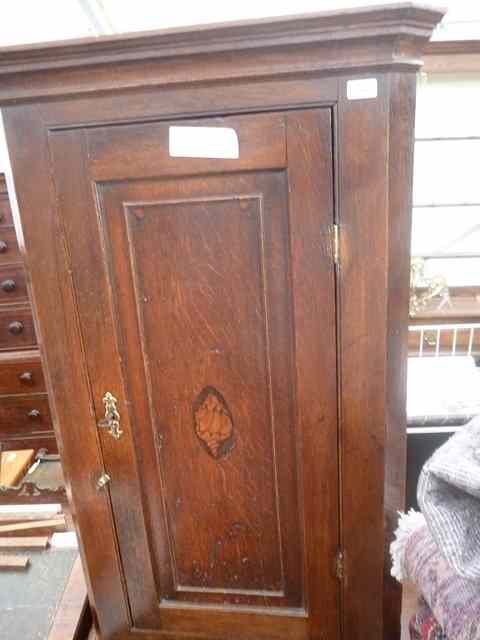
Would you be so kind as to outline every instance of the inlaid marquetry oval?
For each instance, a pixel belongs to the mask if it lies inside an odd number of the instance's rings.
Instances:
[[[234,428],[232,414],[224,398],[220,392],[213,387],[207,386],[200,393],[195,400],[193,410],[195,432],[201,443],[205,449],[213,458],[218,459],[224,456],[231,450],[234,445]]]

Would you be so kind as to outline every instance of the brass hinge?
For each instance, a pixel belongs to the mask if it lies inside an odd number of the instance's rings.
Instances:
[[[341,581],[344,580],[345,574],[345,559],[344,552],[340,550],[337,552],[335,564],[336,575],[337,579]]]
[[[333,257],[334,263],[337,264],[339,263],[339,226],[338,224],[334,224],[332,230]]]

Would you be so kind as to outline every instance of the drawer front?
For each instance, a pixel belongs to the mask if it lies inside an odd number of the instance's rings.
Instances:
[[[45,449],[47,453],[52,454],[58,453],[58,448],[56,438],[54,431],[48,431],[37,434],[16,434],[3,436],[0,432],[0,439],[2,442],[5,450],[18,450],[33,449],[37,451],[40,449]]]
[[[21,258],[15,231],[14,226],[8,226],[4,227],[0,226],[0,264],[6,264],[16,262],[21,262]]]
[[[11,303],[28,301],[28,297],[26,285],[26,281],[24,269],[22,264],[8,264],[4,265],[0,265],[0,303]]]
[[[45,392],[45,385],[42,368],[38,351],[34,352],[18,352],[14,354],[0,354],[0,395],[7,395]]]
[[[7,193],[0,193],[0,225],[12,225],[13,223],[11,209]]]
[[[0,441],[4,437],[11,437],[17,435],[36,435],[53,430],[49,407],[47,394],[27,394],[29,395],[8,396],[0,397]]]
[[[33,321],[32,311],[29,305],[14,307],[0,307],[0,350],[12,350],[26,348],[30,348],[36,345],[36,339]]]

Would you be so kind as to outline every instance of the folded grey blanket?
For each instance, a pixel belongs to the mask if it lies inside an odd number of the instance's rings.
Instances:
[[[461,576],[473,580],[480,580],[480,416],[477,416],[437,450],[424,466],[420,476],[417,494],[420,507],[432,536],[447,561]]]

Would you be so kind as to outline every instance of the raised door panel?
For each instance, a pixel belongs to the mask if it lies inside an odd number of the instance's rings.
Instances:
[[[96,421],[102,417],[104,392],[111,391],[117,399],[123,433],[117,441],[103,429],[98,432],[105,467],[112,478],[109,488],[121,567],[131,619],[121,638],[136,637],[136,629],[160,635],[203,634],[208,637],[269,638],[336,638],[339,626],[339,589],[335,574],[335,555],[339,543],[336,378],[335,281],[330,239],[333,216],[332,148],[330,110],[325,109],[286,114],[264,114],[211,120],[200,123],[235,128],[240,142],[240,158],[227,160],[169,157],[166,147],[169,122],[50,133],[61,222],[68,250]]]
[[[287,186],[284,173],[226,176],[107,187],[100,190],[106,234],[110,241],[113,287],[118,304],[119,334],[124,335],[138,322],[138,337],[126,349],[126,375],[143,367],[149,404],[148,413],[159,454],[158,461],[153,454],[147,464],[158,467],[158,481],[145,487],[146,495],[165,493],[166,537],[152,535],[153,544],[164,548],[157,550],[160,597],[192,602],[282,606],[303,606],[302,570],[301,523],[297,499],[296,436],[294,431],[292,314],[289,300]],[[134,415],[145,415],[145,409],[132,397]],[[135,359],[139,342],[143,346],[142,363]],[[150,449],[145,439],[139,446]]]

